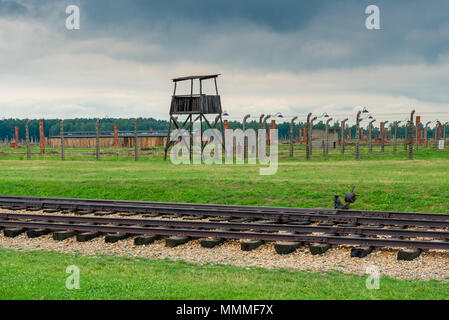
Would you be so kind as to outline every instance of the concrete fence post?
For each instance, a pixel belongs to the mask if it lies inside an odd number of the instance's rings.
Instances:
[[[359,160],[360,158],[360,117],[362,112],[360,111],[358,111],[356,118],[356,133],[355,140],[356,138],[355,156],[356,160]]]
[[[418,147],[420,142],[421,134],[420,126],[421,118],[420,116],[416,116],[415,131],[415,150],[418,151]]]
[[[385,151],[385,147],[386,133],[387,129],[386,128],[386,124],[390,121],[385,121],[381,123],[381,152],[384,153]]]
[[[293,138],[294,132],[294,121],[298,119],[298,117],[295,117],[291,119],[290,126],[290,157],[293,157],[294,155],[294,136]]]
[[[369,140],[369,153],[372,153],[373,149],[372,139],[373,123],[377,120],[373,119],[375,120],[371,120],[368,127],[369,133],[368,132],[369,138],[368,136]]]
[[[311,139],[310,134],[310,125],[312,113],[309,113],[307,117],[306,130],[306,160],[310,160],[310,155],[311,157],[310,150]]]
[[[403,145],[404,149],[404,151],[407,151],[408,140],[407,138],[409,135],[409,129],[407,129],[407,127],[408,125],[410,129],[410,122],[408,119],[405,127],[405,136]]]
[[[244,161],[248,159],[248,138],[244,134]],[[246,114],[244,118],[243,119],[243,133],[245,134],[246,130],[247,121],[250,117],[249,113],[247,116]]]
[[[446,131],[448,122],[446,122],[443,127],[443,139],[446,147],[446,134],[447,136]]]
[[[330,120],[331,121],[334,119],[330,118],[326,121],[325,134],[325,142],[326,140],[324,151],[324,156],[326,156],[328,155],[329,143],[329,132],[328,132]]]
[[[344,155],[345,149],[345,124],[348,120],[348,118],[347,118],[342,121],[341,122],[341,144],[340,146],[341,150],[341,154]]]

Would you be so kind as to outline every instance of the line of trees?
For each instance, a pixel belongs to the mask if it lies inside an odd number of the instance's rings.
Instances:
[[[14,127],[19,126],[19,139],[25,140],[25,125],[29,119],[4,119],[0,121],[0,140],[11,139],[14,137]],[[76,132],[95,131],[96,118],[78,118],[74,119],[67,119],[64,123],[64,132]],[[113,125],[116,123],[120,131],[134,131],[134,119],[118,118],[108,118],[106,119],[101,119],[100,126],[100,131],[113,131]],[[157,120],[153,118],[139,118],[138,127],[138,131],[159,130],[167,130],[168,126],[168,122],[164,120]],[[44,132],[46,137],[60,135],[60,119],[48,119],[44,121]],[[290,135],[290,123],[287,122],[283,123],[277,123],[276,127],[278,131],[280,139],[288,139]],[[29,126],[30,138],[38,141],[39,133],[39,129],[38,120],[32,120]],[[294,139],[299,138],[299,129],[307,125],[305,122],[296,122],[294,126]],[[242,128],[242,123],[238,121],[229,121],[229,129]],[[398,138],[404,138],[407,128],[403,125],[398,127]],[[249,121],[246,128],[258,129],[259,125],[258,121]],[[346,127],[345,136],[347,136],[350,129],[353,139],[355,136],[356,125],[350,127]],[[337,129],[340,136],[340,123],[330,123],[330,130]],[[326,125],[322,122],[315,123],[313,128],[324,130]],[[373,127],[373,138],[378,137],[380,132],[379,128]],[[428,137],[433,138],[436,132],[435,128],[431,128],[428,132]],[[389,131],[393,131],[393,125],[389,124]],[[421,123],[421,130],[423,128]],[[365,130],[365,137],[367,133]]]
[[[28,119],[4,119],[0,121],[0,140],[11,139],[14,137],[15,126],[19,126],[19,139],[24,140],[26,136],[25,127]],[[97,119],[93,118],[79,118],[75,119],[66,119],[64,122],[64,132],[76,132],[95,131],[96,123]],[[101,119],[99,127],[100,131],[113,131],[113,126],[115,122],[121,131],[134,131],[134,119],[114,118],[108,118],[106,119]],[[168,126],[168,122],[154,119],[152,118],[139,118],[138,125],[138,131],[155,130],[166,130]],[[60,135],[60,126],[61,120],[57,119],[46,119],[44,122],[44,133],[46,137]],[[34,138],[35,140],[39,140],[39,127],[38,120],[31,120],[29,127],[30,139]]]

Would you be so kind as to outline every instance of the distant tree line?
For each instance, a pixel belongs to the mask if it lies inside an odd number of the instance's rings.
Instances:
[[[0,121],[0,140],[11,139],[14,137],[14,127],[19,126],[19,139],[25,140],[25,125],[29,119],[4,119]],[[74,119],[67,119],[64,123],[64,132],[76,132],[95,131],[96,118],[78,118]],[[106,119],[101,119],[100,126],[100,131],[113,131],[113,125],[116,123],[120,131],[134,131],[134,119],[116,118],[108,118]],[[157,120],[153,118],[139,118],[138,127],[138,131],[161,130],[167,130],[169,123],[165,120]],[[46,119],[44,122],[44,132],[46,137],[60,135],[60,119]],[[290,122],[276,123],[280,139],[289,139],[290,135]],[[29,125],[30,139],[39,140],[39,129],[38,120],[32,120]],[[294,139],[298,139],[299,135],[299,129],[306,126],[306,122],[295,122],[294,129]],[[238,121],[229,121],[229,129],[242,128],[242,123]],[[398,126],[398,138],[404,138],[406,131],[405,125]],[[259,121],[249,121],[246,128],[259,129]],[[345,129],[345,137],[351,129],[352,138],[355,138],[355,134],[356,126],[354,125]],[[328,129],[332,130],[337,129],[340,136],[340,123],[331,123]],[[312,128],[324,130],[325,126],[324,122],[317,122]],[[428,137],[433,139],[436,129],[433,127],[428,130]],[[380,132],[378,127],[373,127],[373,138],[377,138]],[[393,129],[393,125],[389,123],[389,137]],[[368,134],[365,129],[365,136]],[[271,123],[267,123],[268,128]],[[421,123],[421,130],[423,128]]]
[[[24,140],[26,136],[25,127],[28,119],[4,119],[0,121],[0,138],[1,140],[14,138],[14,127],[19,126],[19,139]],[[75,119],[66,119],[64,122],[64,132],[76,132],[95,131],[96,123],[97,119],[77,118]],[[120,131],[134,131],[134,119],[114,118],[101,119],[99,131],[113,131],[113,125],[116,123]],[[138,125],[138,131],[159,130],[166,130],[168,126],[168,122],[154,119],[152,118],[139,118]],[[60,135],[60,126],[61,120],[57,119],[46,119],[44,122],[44,133],[46,137]],[[39,125],[38,120],[31,120],[29,127],[30,137],[38,141],[39,135]]]

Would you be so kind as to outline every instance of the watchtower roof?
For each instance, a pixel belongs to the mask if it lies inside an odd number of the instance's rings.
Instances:
[[[211,75],[196,75],[181,77],[172,79],[174,83],[175,82],[189,80],[196,80],[194,79],[204,80],[209,79],[216,78],[221,74],[213,74]]]

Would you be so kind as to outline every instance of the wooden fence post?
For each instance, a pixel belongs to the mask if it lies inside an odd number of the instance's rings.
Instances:
[[[64,161],[65,159],[64,139],[64,120],[61,120],[60,127],[60,132],[61,154],[61,160]]]
[[[139,148],[138,143],[138,134],[137,127],[138,119],[135,119],[134,124],[134,130],[135,146],[135,161],[137,161],[139,160],[139,156],[138,149]]]
[[[325,138],[326,142],[324,150],[324,156],[326,156],[328,155],[329,139],[329,133],[328,128],[329,130],[329,124],[333,119],[334,118],[330,118],[326,121],[325,134]]]
[[[44,133],[43,120],[39,120],[39,125],[40,143],[40,153],[41,155],[45,154],[45,137]]]
[[[307,117],[306,137],[306,160],[310,160],[310,149],[311,139],[310,134],[311,130],[310,129],[310,122],[312,114],[313,113],[309,113]]]
[[[31,159],[30,148],[29,130],[29,125],[31,121],[32,120],[28,120],[26,124],[26,148],[27,156],[27,160],[29,160]]]
[[[410,131],[409,136],[410,134],[409,152],[409,160],[413,160],[413,148],[414,136],[413,138],[414,132],[414,118],[415,110],[412,110],[411,114],[410,123]]]
[[[96,122],[96,160],[99,161],[100,159],[100,149],[99,132],[99,126],[100,120],[99,118]]]

